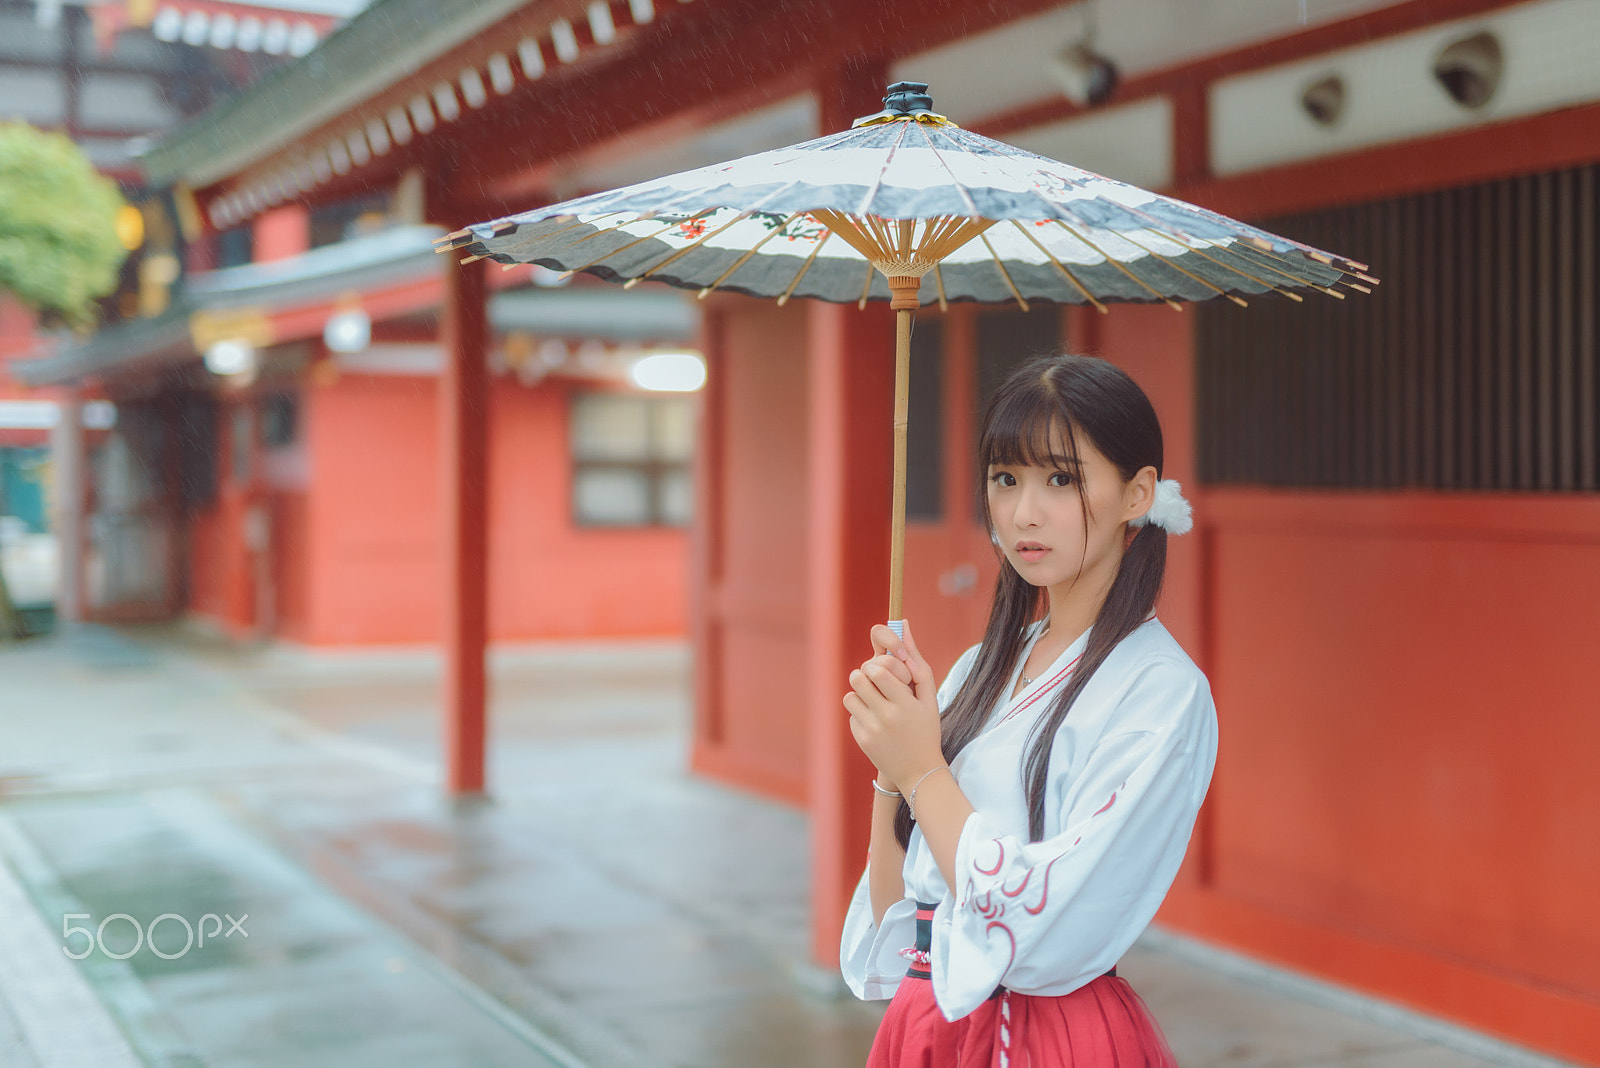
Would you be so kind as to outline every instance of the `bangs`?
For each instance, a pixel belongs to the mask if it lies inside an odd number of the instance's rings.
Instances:
[[[1079,466],[1074,437],[1074,424],[1065,408],[1048,387],[1043,389],[1010,390],[998,395],[979,446],[980,475],[990,466],[1031,466],[1072,470]]]

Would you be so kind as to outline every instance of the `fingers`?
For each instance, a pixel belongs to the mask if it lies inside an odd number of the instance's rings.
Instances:
[[[903,683],[910,686],[914,680],[911,666],[890,654],[881,654],[862,664],[863,669],[869,665],[876,665],[887,670]]]
[[[868,709],[874,709],[881,703],[886,703],[888,699],[883,689],[891,684],[890,677],[883,670],[868,664],[862,668],[852,671],[848,680],[855,693]],[[872,667],[872,674],[867,671],[868,667]]]
[[[885,624],[878,624],[871,628],[870,635],[874,653],[878,655],[887,654],[905,660],[905,643]]]
[[[907,661],[912,677],[912,681],[920,691],[923,685],[935,683],[932,669],[920,652],[916,645],[909,620],[905,624],[905,644],[908,654]]]
[[[909,675],[909,670],[905,665],[896,663],[897,671],[882,662],[883,658],[875,658],[863,665],[859,671],[870,684],[874,686],[881,697],[891,702],[912,695],[910,679],[900,677],[901,672]]]

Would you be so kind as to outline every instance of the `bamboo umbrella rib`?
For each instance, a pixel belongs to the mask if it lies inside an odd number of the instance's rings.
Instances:
[[[917,124],[913,123],[902,123],[895,142],[889,149],[882,166],[872,184],[863,198],[855,213],[859,215],[867,215],[871,203],[877,192],[881,188],[884,176],[891,165],[897,151],[905,137],[905,126]]]
[[[1010,291],[1024,312],[1030,311],[1028,302],[1023,298],[1000,259],[996,253],[986,234],[980,234],[980,238],[989,252],[996,266]]]
[[[822,248],[835,232],[830,228],[819,239],[816,246],[808,256],[794,278],[784,292],[777,300],[777,304],[780,308],[786,304],[799,284],[818,256]]]
[[[949,305],[942,277],[942,272],[939,265],[936,261],[933,269],[933,273],[935,278],[937,289],[939,306],[942,312],[948,312]]]
[[[893,240],[889,234],[885,221],[876,216],[867,215],[862,217],[872,235],[881,258],[891,258],[894,253]]]
[[[606,234],[612,234],[626,225],[649,221],[659,213],[652,211],[631,219],[625,219],[614,226],[597,226],[594,221],[576,223],[550,234],[540,235],[541,240],[556,236],[586,226],[595,226],[594,231],[569,243],[569,248]],[[673,223],[668,225],[667,230],[681,224]],[[707,212],[715,209],[706,209]]]
[[[916,126],[924,138],[928,148],[940,165],[946,172],[951,182],[968,207],[970,216],[980,216],[981,212],[964,184],[959,180],[939,149],[935,146],[929,130],[922,128],[920,123],[913,122],[908,125]],[[961,143],[960,138],[951,138],[955,143],[970,155],[977,155]]]
[[[863,230],[857,219],[849,214],[828,210],[814,210],[811,215],[828,225],[830,232],[838,234],[844,241],[870,261],[879,253],[871,235]]]
[[[1256,275],[1243,270],[1233,265],[1226,263],[1202,249],[1193,245],[1188,245],[1190,251],[1224,269],[1232,272],[1250,280],[1270,291],[1281,295],[1295,302],[1303,302],[1304,298],[1301,295],[1275,285]]]
[[[645,241],[653,239],[682,224],[678,222],[666,224],[661,230],[637,238],[624,245],[606,252],[600,256],[578,267],[570,268],[563,273],[562,277],[568,277],[594,266],[613,255],[623,252]],[[683,221],[690,221],[699,216],[693,216],[688,220]],[[600,232],[612,233],[614,229]],[[598,236],[599,232],[589,237]]]
[[[711,292],[717,288],[741,267],[769,241],[783,231],[786,227],[803,213],[798,211],[793,213],[741,256],[731,267],[711,283],[699,291],[698,298],[703,299]]]
[[[942,239],[939,244],[927,250],[926,257],[934,262],[939,262],[996,224],[994,220],[963,218],[958,226]]]
[[[868,301],[871,285],[874,278],[876,269],[870,261],[868,262],[862,291],[858,302],[858,309],[864,309]]]
[[[1259,262],[1264,266],[1270,265],[1281,274],[1289,273],[1276,266],[1281,263],[1287,266],[1293,266],[1289,261],[1275,253],[1253,250],[1251,257],[1241,257],[1250,258],[1252,262]],[[1344,299],[1346,295],[1329,286],[1325,286],[1312,282],[1307,281],[1302,283],[1338,299]],[[1336,281],[1335,285],[1345,280],[1342,274],[1340,279]]]
[[[1259,268],[1267,270],[1282,277],[1290,279],[1293,284],[1302,285],[1338,299],[1345,299],[1345,295],[1335,290],[1296,276],[1277,266],[1276,262],[1286,262],[1281,260],[1264,260],[1253,255],[1245,255],[1246,250],[1252,247],[1255,243],[1239,244],[1222,247],[1217,251],[1225,251]],[[1271,257],[1270,252],[1265,255]]]
[[[683,256],[739,222],[748,218],[770,201],[780,196],[799,184],[799,180],[795,179],[779,187],[741,211],[726,223],[703,235],[690,244],[649,269],[642,274],[628,280],[624,285],[628,288]],[[707,208],[696,214],[696,218],[705,213],[720,209],[714,208]]]
[[[750,217],[758,208],[752,207],[741,212],[720,226],[700,236],[689,244],[625,283],[625,287],[630,287],[672,263],[683,256],[697,249],[712,238],[723,232],[732,226]]]
[[[1300,246],[1308,256],[1330,266],[1342,264],[1341,270],[1345,270],[1349,273],[1363,274],[1371,269],[1369,265],[1340,256],[1334,256],[1306,246]],[[1369,281],[1377,282],[1377,279],[1369,278]]]
[[[960,216],[945,216],[940,218],[937,227],[930,226],[924,233],[923,239],[917,250],[917,257],[938,263],[947,252],[944,247],[945,242],[966,224],[967,218]]]
[[[1012,220],[1013,224],[1033,243],[1038,247],[1062,275],[1077,289],[1080,294],[1102,314],[1108,313],[1109,309],[1092,294],[1060,261],[1057,257],[1017,220]]]
[[[1150,292],[1158,299],[1164,302],[1175,311],[1182,311],[1181,305],[1156,289],[1133,273],[1128,267],[1106,253],[1086,237],[1064,221],[1056,218],[1055,223],[1100,255],[1110,264],[1130,279]]]
[[[1248,307],[1247,302],[1241,297],[1227,291],[1209,281],[1189,272],[1172,259],[1137,241],[1127,234],[1122,234],[1123,239],[1143,250],[1152,256],[1160,260],[1172,269],[1182,274],[1219,295],[1223,296],[1240,307]]]

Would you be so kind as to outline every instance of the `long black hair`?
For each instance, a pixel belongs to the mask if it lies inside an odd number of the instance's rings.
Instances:
[[[1050,465],[1065,460],[1078,470],[1077,437],[1079,433],[1111,462],[1125,481],[1145,467],[1153,467],[1160,479],[1163,466],[1163,439],[1155,410],[1141,388],[1122,370],[1102,359],[1064,355],[1032,358],[1014,369],[995,393],[982,418],[977,468],[981,486],[991,465]],[[1086,648],[1076,668],[1034,728],[1021,773],[1029,807],[1029,840],[1042,839],[1049,759],[1055,735],[1074,702],[1115,646],[1149,617],[1165,577],[1167,533],[1149,523],[1137,529],[1091,628]],[[942,717],[942,750],[948,763],[979,734],[1003,695],[1026,641],[1026,629],[1046,606],[1046,591],[1025,581],[996,546],[1001,561],[991,611],[977,660]],[[908,806],[901,802],[895,832],[903,848],[908,842],[912,824]],[[1090,512],[1081,479],[1076,483],[1087,527]],[[985,525],[993,531],[987,492],[981,492]],[[1063,440],[1069,456],[1057,457],[1053,442]]]

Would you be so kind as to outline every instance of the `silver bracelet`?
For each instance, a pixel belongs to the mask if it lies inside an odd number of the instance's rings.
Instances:
[[[877,795],[890,798],[900,798],[904,795],[896,791],[888,790],[880,786],[875,778],[872,781],[873,789]]]
[[[941,770],[950,771],[948,765],[940,765],[924,773],[911,788],[907,802],[912,819],[916,820],[915,805],[915,799],[918,790],[927,777]]]

